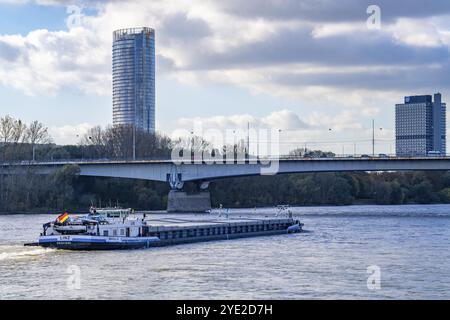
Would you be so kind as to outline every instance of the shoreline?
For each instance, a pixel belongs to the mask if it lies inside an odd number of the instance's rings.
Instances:
[[[364,203],[359,204],[341,205],[318,205],[302,206],[290,205],[289,208],[324,208],[328,207],[333,208],[368,207],[374,206],[381,207],[396,207],[419,206],[437,206],[450,205],[450,204],[446,203],[418,204],[419,203],[397,204],[388,204],[384,205],[380,204]],[[43,211],[21,212],[0,212],[0,216],[15,215],[56,215],[61,213],[65,210],[60,211],[54,210],[56,211]],[[227,208],[222,208],[222,210],[247,210],[250,212],[256,209],[259,210],[271,210],[276,209],[278,205],[261,207],[245,207],[237,208],[233,207]],[[136,210],[135,213],[140,214],[159,214],[180,215],[191,214],[189,213],[168,213],[164,210]],[[71,211],[67,211],[71,214],[87,214],[89,210],[87,209],[86,211],[79,210]],[[212,211],[217,212],[221,208],[212,208]],[[195,214],[203,214],[207,215],[210,213],[192,213]]]

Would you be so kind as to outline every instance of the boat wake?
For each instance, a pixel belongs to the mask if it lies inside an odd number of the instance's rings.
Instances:
[[[0,247],[0,261],[11,260],[38,256],[55,251],[55,249],[44,248],[40,248],[28,249],[18,246],[9,246],[7,247]]]

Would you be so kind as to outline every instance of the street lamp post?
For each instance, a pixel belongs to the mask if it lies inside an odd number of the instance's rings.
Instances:
[[[247,151],[246,158],[249,159],[250,157],[250,139],[249,141],[250,137],[250,124],[248,121],[247,126]]]
[[[90,143],[91,145],[93,141],[91,136],[90,136],[87,138],[91,141]],[[83,152],[83,148],[82,151],[82,157],[84,157]],[[92,149],[92,148],[91,147],[91,149]],[[88,149],[88,151],[89,151],[89,150]]]
[[[374,158],[375,156],[375,134],[374,123],[374,119],[372,119],[372,154]]]
[[[84,158],[83,153],[84,147],[81,141],[80,144],[81,156],[81,160],[85,159]],[[80,138],[80,135],[78,134],[75,136],[78,138]]]
[[[374,158],[375,156],[375,123],[373,118],[372,120],[372,152]],[[381,127],[379,128],[380,132],[384,129]]]
[[[193,130],[189,133],[191,133],[191,153],[190,151],[191,157],[191,161],[194,161],[194,154],[195,156],[194,151],[194,132]]]
[[[133,127],[133,160],[136,160],[136,125],[134,122]]]
[[[281,138],[281,134],[283,131],[282,129],[278,129],[279,139],[279,146],[280,144],[279,153],[279,157],[280,157],[282,152],[281,149],[281,148],[283,144]],[[287,150],[289,150],[289,147],[287,147]],[[288,155],[288,154],[289,153],[285,154]]]

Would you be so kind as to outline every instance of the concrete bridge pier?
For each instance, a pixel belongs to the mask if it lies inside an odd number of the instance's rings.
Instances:
[[[202,181],[197,184],[196,192],[190,193],[182,190],[183,184],[181,183],[175,184],[179,187],[174,187],[169,191],[167,207],[167,213],[203,213],[208,212],[211,208],[211,201],[210,192],[208,191],[209,181]],[[175,186],[173,183],[171,186]]]
[[[209,191],[201,191],[193,193],[188,193],[184,191],[178,190],[170,190],[168,197],[167,212],[172,213],[205,213],[211,209],[211,200]]]

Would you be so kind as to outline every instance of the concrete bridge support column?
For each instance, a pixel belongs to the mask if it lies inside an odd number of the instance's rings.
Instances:
[[[197,184],[196,191],[192,193],[188,193],[182,190],[184,185],[182,179],[182,175],[177,173],[178,174],[169,175],[167,179],[171,187],[168,197],[167,210],[168,213],[204,213],[211,210],[211,201],[210,192],[207,190],[209,186],[209,181],[198,181]]]
[[[211,202],[210,193],[208,190],[196,192],[191,194],[180,190],[170,190],[168,197],[167,212],[172,213],[204,213],[211,210]]]

